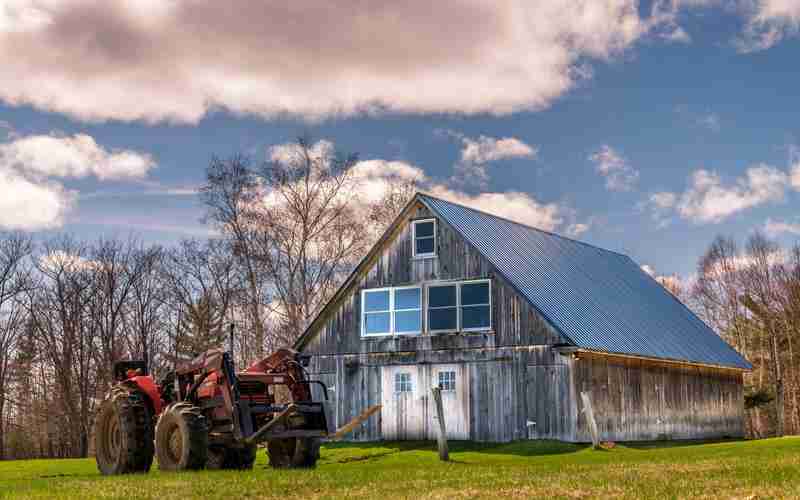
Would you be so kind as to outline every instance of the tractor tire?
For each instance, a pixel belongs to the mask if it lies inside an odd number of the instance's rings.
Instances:
[[[199,408],[187,402],[179,402],[169,405],[162,413],[155,428],[155,446],[159,469],[165,471],[199,470],[204,468],[207,460],[208,444],[208,429],[206,419]]]
[[[320,455],[320,441],[316,438],[286,438],[268,441],[267,448],[270,466],[274,468],[314,468]]]
[[[208,456],[206,464],[206,469],[223,470],[248,470],[252,469],[255,461],[257,448],[254,446],[246,446],[238,448],[232,447],[213,447],[208,450]]]
[[[96,462],[99,470],[103,475],[142,473],[148,472],[152,464],[154,452],[153,441],[154,434],[151,409],[145,394],[133,388],[119,385],[111,389],[102,403],[95,418],[94,429]]]

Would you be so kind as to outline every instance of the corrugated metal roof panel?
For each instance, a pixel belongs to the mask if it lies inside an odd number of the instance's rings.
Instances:
[[[517,223],[427,195],[420,195],[420,199],[475,247],[563,334],[581,348],[613,353],[626,354],[748,369],[752,366],[709,327],[627,256]]]

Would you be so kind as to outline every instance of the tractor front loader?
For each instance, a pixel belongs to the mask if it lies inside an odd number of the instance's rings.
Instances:
[[[114,364],[115,383],[101,405],[95,420],[95,445],[98,468],[103,475],[148,472],[156,455],[160,470],[173,471],[200,469],[251,469],[255,460],[257,445],[266,442],[270,465],[277,468],[313,467],[318,459],[320,439],[333,434],[329,414],[327,387],[320,381],[310,380],[305,369],[309,358],[289,349],[281,349],[239,373],[235,372],[231,354],[220,349],[212,349],[179,366],[157,383],[148,373],[143,361],[121,361]],[[324,400],[313,402],[311,385],[318,385]]]

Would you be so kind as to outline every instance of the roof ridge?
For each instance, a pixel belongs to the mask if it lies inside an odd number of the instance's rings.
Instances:
[[[432,195],[424,191],[418,191],[417,195],[429,198],[447,203],[484,215],[517,225],[525,228],[530,229],[565,240],[599,250],[610,253],[633,260],[629,255],[616,251],[605,248],[583,241],[556,233],[556,232],[546,230],[527,224],[512,220],[508,218],[496,215],[486,211],[478,209],[440,197]]]

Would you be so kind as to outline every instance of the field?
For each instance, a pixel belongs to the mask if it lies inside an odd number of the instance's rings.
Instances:
[[[98,474],[93,459],[41,460],[0,462],[0,498],[158,498],[171,499],[194,498],[450,498],[501,497],[738,498],[800,497],[800,437],[768,440],[707,443],[653,443],[637,445],[619,445],[609,450],[592,450],[588,447],[551,442],[524,442],[501,445],[451,443],[451,463],[439,462],[433,443],[337,444],[324,447],[319,465],[315,470],[277,471],[265,468],[265,453],[261,450],[255,470],[246,472],[205,472],[161,475],[155,466],[149,475],[103,477]]]

